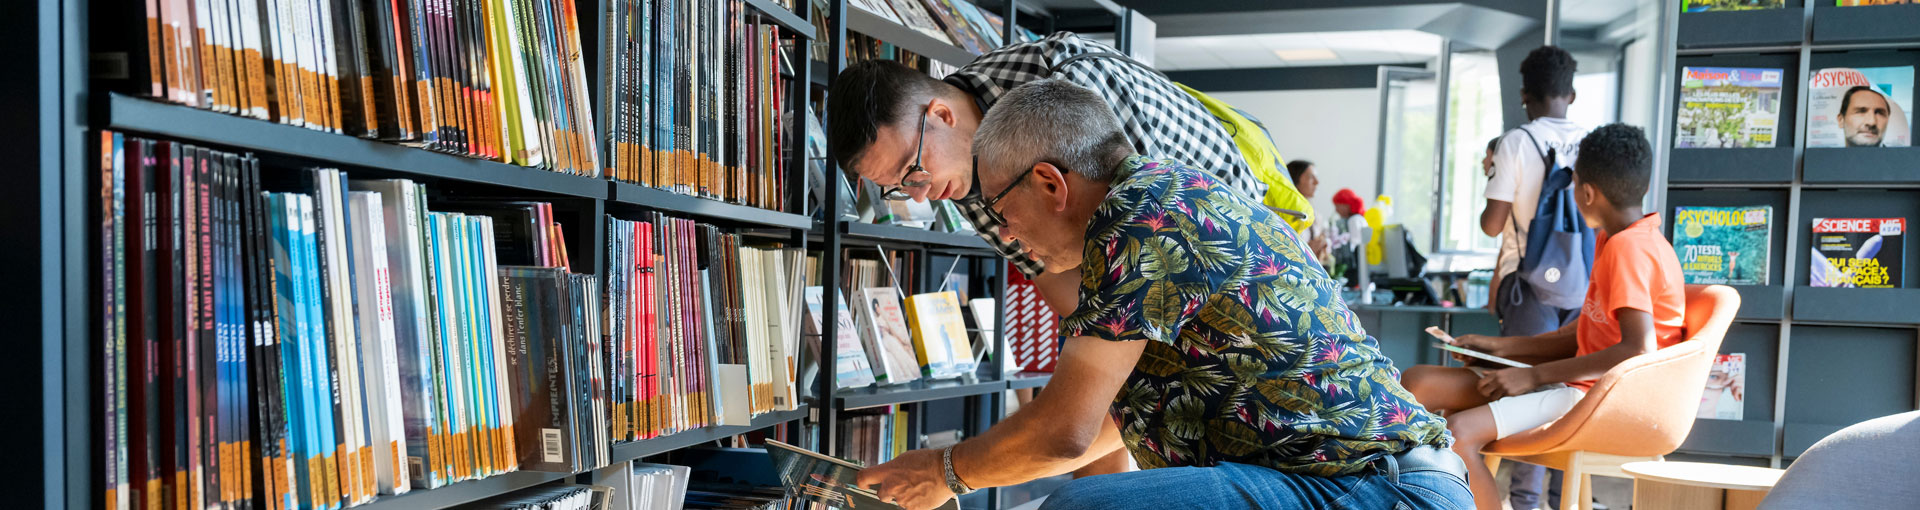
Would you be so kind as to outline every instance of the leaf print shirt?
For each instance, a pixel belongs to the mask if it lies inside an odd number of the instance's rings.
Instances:
[[[1339,298],[1336,287],[1297,234],[1274,213],[1204,171],[1177,163],[1135,156],[1126,160],[1088,226],[1079,307],[1062,322],[1062,334],[1118,341],[1151,340],[1111,407],[1126,446],[1142,468],[1215,465],[1229,462],[1263,466],[1289,472],[1331,477],[1355,473],[1377,458],[1421,445],[1447,446],[1451,441],[1442,419],[1426,411],[1397,381],[1400,374]]]

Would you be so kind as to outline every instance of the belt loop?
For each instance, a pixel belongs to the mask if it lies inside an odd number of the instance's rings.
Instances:
[[[1388,455],[1383,457],[1387,468],[1387,473],[1389,482],[1398,485],[1398,476],[1400,472],[1397,462],[1396,455]]]

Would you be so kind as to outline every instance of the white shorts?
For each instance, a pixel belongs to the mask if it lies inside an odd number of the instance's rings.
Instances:
[[[1486,404],[1493,416],[1496,427],[1497,439],[1503,439],[1519,432],[1529,430],[1554,421],[1566,414],[1584,397],[1586,391],[1561,384],[1551,384],[1522,395],[1506,397]]]

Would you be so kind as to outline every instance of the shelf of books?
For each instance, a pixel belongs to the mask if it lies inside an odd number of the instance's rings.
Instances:
[[[887,225],[849,222],[844,224],[844,232],[848,237],[858,240],[910,243],[953,248],[992,249],[979,236],[971,232],[938,232],[926,229],[895,225]]]
[[[906,20],[895,16],[896,11],[883,0],[848,0],[846,25],[848,30],[861,33],[891,44],[900,48],[951,66],[963,66],[972,61],[977,55],[953,43],[935,26],[922,6],[915,0],[904,0],[894,2],[894,6],[910,6],[919,18]],[[921,22],[917,27],[911,27],[905,22]]]
[[[430,179],[483,184],[533,192],[588,198],[606,198],[607,186],[603,180],[448,154],[284,124],[265,121],[118,93],[104,94],[101,128],[143,133],[233,149],[263,152],[328,164],[367,168]]]
[[[817,48],[853,46],[845,39],[815,42],[820,13],[843,11],[872,57],[959,66],[1001,43],[1000,16],[959,1],[857,0],[888,7],[889,20],[845,3],[778,0],[372,0],[339,2],[174,0],[158,3],[94,2],[87,10],[61,12],[87,41],[48,50],[70,61],[93,57],[92,79],[44,81],[83,103],[71,137],[49,137],[45,154],[67,154],[63,177],[88,189],[40,206],[41,225],[74,224],[75,210],[86,210],[84,226],[57,233],[74,269],[38,295],[86,296],[60,308],[66,324],[89,326],[61,337],[87,360],[56,376],[70,412],[60,430],[87,430],[87,440],[46,447],[75,460],[61,500],[76,508],[195,507],[427,509],[507,507],[506,501],[578,501],[588,481],[635,488],[620,510],[699,501],[704,509],[776,505],[789,496],[757,468],[723,474],[759,480],[749,487],[685,486],[689,465],[711,470],[767,463],[768,452],[697,448],[701,445],[758,446],[771,437],[839,455],[878,447],[834,442],[852,424],[835,413],[901,412],[901,431],[937,405],[971,405],[962,436],[985,431],[1002,390],[1044,384],[1044,377],[1000,378],[1005,339],[997,338],[1007,267],[948,204],[892,212],[881,226],[826,214],[855,199],[805,175],[827,156],[806,122],[833,70]]]
[[[622,182],[612,182],[608,200],[613,203],[633,205],[697,216],[706,220],[803,230],[813,227],[812,221],[804,216],[741,205],[687,195],[673,193],[659,189]]]
[[[836,398],[844,409],[855,409],[984,395],[990,394],[1007,389],[1007,382],[994,380],[947,380],[943,381],[917,381],[897,386],[872,387],[840,391]]]
[[[797,13],[794,8],[772,0],[743,0],[746,6],[750,8],[754,14],[776,23],[782,28],[798,33],[810,33],[813,29],[809,21]]]
[[[1687,2],[1677,17],[1676,100],[1671,106],[1672,135],[1663,194],[1669,229],[1687,283],[1731,284],[1742,296],[1741,310],[1723,345],[1694,428],[1680,453],[1750,459],[1781,465],[1825,435],[1854,422],[1915,409],[1917,320],[1909,304],[1920,300],[1920,283],[1904,273],[1920,256],[1905,247],[1910,222],[1920,217],[1920,150],[1912,146],[1913,69],[1920,64],[1920,36],[1887,18],[1920,13],[1914,5],[1858,6],[1851,0]],[[1877,390],[1857,391],[1865,383]]]

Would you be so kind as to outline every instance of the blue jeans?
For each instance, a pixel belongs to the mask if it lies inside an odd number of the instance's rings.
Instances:
[[[1242,464],[1226,463],[1211,468],[1188,467],[1155,469],[1095,476],[1074,480],[1049,495],[1040,510],[1105,510],[1128,509],[1159,510],[1204,509],[1343,509],[1418,510],[1427,509],[1471,509],[1475,503],[1465,481],[1449,473],[1428,470],[1397,472],[1380,463],[1356,475],[1325,477],[1287,473],[1268,468]]]

